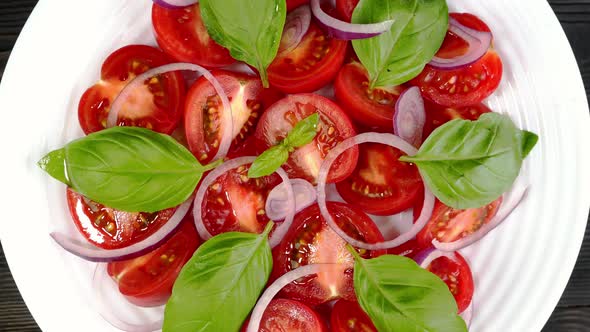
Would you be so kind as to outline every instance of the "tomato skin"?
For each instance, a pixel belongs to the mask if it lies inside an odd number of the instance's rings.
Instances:
[[[472,300],[474,289],[474,285],[472,273],[469,265],[462,255],[455,251],[455,260],[452,260],[446,257],[441,257],[433,261],[427,269],[431,272],[438,276],[447,284],[457,303],[458,309],[458,313],[461,313],[467,309]]]
[[[318,126],[318,134],[310,144],[296,149],[291,153],[288,162],[282,166],[290,177],[306,179],[312,183],[316,182],[321,163],[329,151],[342,141],[356,135],[354,127],[348,117],[337,104],[326,98],[315,94],[301,94],[297,95],[290,95],[272,105],[263,115],[256,129],[255,135],[260,153],[282,141],[298,122],[316,112],[320,114],[320,122]],[[342,154],[334,163],[327,179],[328,183],[342,181],[351,174],[356,165],[358,157],[358,147],[355,146]]]
[[[298,93],[313,92],[325,86],[333,80],[342,66],[346,55],[347,42],[328,37],[320,27],[312,21],[308,31],[299,44],[295,49],[288,53],[278,54],[277,56],[268,68],[268,76],[270,84],[280,90],[286,93]]]
[[[337,183],[336,187],[339,193],[346,202],[361,209],[366,213],[384,216],[396,214],[406,210],[413,206],[416,200],[420,198],[423,186],[418,170],[415,165],[402,162],[398,160],[403,154],[400,150],[380,144],[367,143],[359,146],[359,160],[353,173],[343,181]]]
[[[171,63],[172,61],[165,53],[153,47],[144,45],[130,45],[118,49],[106,58],[101,69],[101,80],[85,91],[78,104],[78,116],[81,127],[86,135],[105,129],[110,106],[123,88],[136,76],[152,68]],[[184,79],[180,73],[175,72],[158,76],[158,80],[154,83],[149,83],[143,86],[130,96],[129,100],[124,104],[119,116],[119,125],[126,125],[146,127],[162,133],[170,134],[177,126],[182,116],[182,104],[185,93]]]
[[[192,256],[200,243],[191,214],[183,220],[177,231],[163,244],[153,251],[134,259],[108,263],[107,271],[119,286],[119,290],[130,302],[139,306],[148,307],[158,306],[166,303],[172,292],[172,287],[182,268]]]
[[[475,121],[483,114],[493,112],[486,105],[481,103],[462,107],[455,108],[442,106],[429,102],[425,102],[426,118],[423,135],[425,140],[435,129],[452,120],[461,119]]]
[[[300,301],[315,306],[339,298],[356,301],[353,284],[352,275],[353,258],[346,249],[346,243],[333,231],[329,227],[320,215],[319,205],[312,205],[297,214],[290,229],[279,245],[273,249],[273,270],[271,274],[271,282],[287,272],[300,266],[315,263],[340,263],[345,265],[346,269],[336,268],[327,268],[322,275],[311,276],[288,285],[281,292],[279,296]],[[350,236],[370,243],[383,242],[383,237],[374,222],[365,214],[361,211],[344,203],[328,202],[327,206],[336,221]],[[363,258],[371,258],[385,254],[385,250],[375,251],[358,250]]]
[[[290,11],[304,4],[308,4],[310,0],[287,0],[287,11]]]
[[[353,13],[360,0],[336,0],[336,9],[338,13],[345,21],[350,22],[351,22]]]
[[[334,306],[330,318],[332,332],[377,332],[377,330],[370,318],[363,310],[360,306],[358,302],[354,302],[342,300],[338,300]]]
[[[159,46],[168,54],[176,60],[180,62],[188,62],[195,63],[210,68],[220,67],[229,65],[235,62],[228,50],[219,45],[210,37],[202,20],[199,5],[198,3],[189,7],[178,9],[171,9],[165,8],[156,4],[152,5],[152,22],[156,39]]]
[[[328,330],[323,320],[319,317],[317,313],[305,304],[300,302],[286,299],[273,299],[269,304],[264,313],[260,323],[259,332],[276,332],[280,331],[291,332],[327,332]],[[247,320],[240,331],[246,332],[249,321]]]
[[[175,212],[176,208],[167,209],[154,213],[131,213],[121,212],[92,201],[78,193],[67,187],[66,195],[69,211],[73,221],[79,231],[91,244],[104,249],[117,249],[126,247],[138,242],[148,237],[155,232],[167,222]]]
[[[387,254],[394,255],[406,257],[414,259],[416,256],[426,248],[419,245],[416,239],[413,239],[399,246],[394,248],[388,249]],[[429,243],[429,247],[431,246]]]

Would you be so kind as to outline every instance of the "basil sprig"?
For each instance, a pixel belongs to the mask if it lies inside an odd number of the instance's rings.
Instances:
[[[133,212],[153,212],[176,206],[188,199],[193,192],[204,172],[213,168],[217,165],[202,166],[186,148],[169,136],[157,133],[147,129],[130,127],[113,127],[71,142],[61,149],[52,151],[39,161],[39,166],[56,179],[66,184],[79,193],[97,202],[119,210]]]
[[[219,235],[204,243],[184,267],[174,285],[172,295],[166,306],[165,311],[163,331],[184,332],[192,332],[196,331],[207,332],[232,332],[239,331],[244,321],[256,303],[266,284],[272,269],[272,257],[271,248],[267,239],[274,223],[270,222],[262,235],[232,232]]]
[[[368,260],[361,258],[354,248],[349,247],[349,250],[355,258],[354,271],[354,287],[360,306],[368,314],[378,331],[396,331],[467,332],[466,322],[457,314],[457,305],[448,287],[439,277],[420,267],[411,259],[399,256],[387,255]]]
[[[249,170],[248,175],[249,178],[257,178],[270,175],[276,171],[282,165],[287,162],[290,153],[296,148],[304,146],[308,144],[314,139],[317,134],[317,127],[319,123],[319,113],[314,113],[296,124],[285,139],[278,144],[268,149],[255,159]]]
[[[364,67],[368,70],[371,88],[392,86],[404,83],[417,76],[434,56],[442,44],[448,28],[448,8],[445,0],[361,0],[353,13],[352,23],[375,23],[387,20],[394,20],[394,24],[389,31],[373,38],[354,40],[353,45],[356,53]]]
[[[286,0],[258,0],[254,1],[236,0],[201,0],[200,5],[202,18],[209,34],[215,41],[229,50],[233,58],[247,63],[258,70],[264,87],[268,87],[267,67],[272,63],[277,54],[286,18]]]
[[[478,121],[458,120],[451,121],[436,129],[428,138],[415,156],[401,156],[401,161],[416,163],[425,182],[437,198],[445,204],[456,209],[477,208],[488,204],[495,200],[512,186],[520,171],[523,161],[537,143],[538,138],[537,134],[518,129],[508,116],[495,113],[489,113],[481,116]]]

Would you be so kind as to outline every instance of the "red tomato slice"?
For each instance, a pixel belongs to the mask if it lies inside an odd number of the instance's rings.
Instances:
[[[156,39],[159,45],[165,52],[178,61],[195,63],[207,67],[221,67],[231,64],[236,61],[230,56],[229,51],[218,44],[211,38],[201,18],[200,7],[198,3],[181,9],[168,9],[155,4],[152,6],[152,22]]]
[[[363,310],[357,302],[353,302],[342,300],[338,300],[335,304],[332,311],[330,319],[332,332],[377,332],[377,330],[370,318]]]
[[[287,163],[283,166],[290,177],[306,179],[313,183],[316,181],[321,164],[329,151],[342,141],[357,134],[347,115],[332,101],[324,97],[313,94],[303,94],[299,95],[291,95],[275,103],[264,113],[257,127],[255,135],[258,142],[259,153],[283,140],[296,124],[301,120],[317,112],[320,116],[320,123],[318,127],[318,133],[313,142],[292,152]],[[358,157],[358,147],[353,147],[341,155],[334,164],[328,176],[328,183],[337,182],[343,180],[351,174],[356,165]]]
[[[304,4],[310,3],[308,2],[311,0],[287,0],[287,10],[290,11]]]
[[[413,239],[399,246],[394,248],[388,249],[388,254],[412,258],[412,259],[416,257],[416,255],[423,251],[426,247],[421,247],[415,239]],[[432,245],[430,244],[427,246],[429,247]]]
[[[417,236],[418,244],[424,247],[431,245],[432,240],[436,238],[439,242],[454,242],[478,230],[495,216],[503,199],[500,198],[495,201],[483,207],[471,209],[461,210],[454,209],[445,205],[439,201],[436,201],[432,216],[428,223]]]
[[[117,50],[106,59],[101,68],[101,80],[85,92],[81,98],[78,108],[79,121],[83,131],[87,134],[105,129],[110,106],[114,100],[131,79],[152,68],[164,65],[172,62],[167,55],[155,48],[143,45],[130,45]],[[182,115],[182,105],[185,92],[184,80],[180,73],[169,73],[152,78],[147,81],[131,95],[120,111],[118,124],[124,126],[138,126],[169,134],[177,127]]]
[[[274,299],[269,304],[262,317],[260,325],[259,332],[324,332],[328,331],[327,327],[317,313],[309,307],[301,302],[285,299]],[[244,325],[241,331],[246,332],[249,321],[249,319]]]
[[[493,112],[487,106],[481,103],[473,105],[455,108],[441,106],[427,101],[425,105],[426,111],[426,118],[423,135],[425,139],[437,128],[450,121],[455,119],[476,120],[483,114]]]
[[[352,16],[353,13],[360,0],[336,0],[336,9],[338,13],[345,21],[350,22],[351,22]]]
[[[317,24],[312,21],[306,34],[295,49],[288,53],[278,54],[268,69],[268,77],[271,85],[287,93],[292,93],[313,92],[323,87],[332,81],[342,66],[346,54],[347,42],[329,37]]]
[[[474,283],[470,267],[464,258],[456,251],[456,261],[445,257],[441,257],[433,261],[427,269],[431,272],[438,276],[447,284],[457,303],[458,307],[458,313],[462,313],[466,309],[467,309],[472,300],[474,289]]]
[[[198,158],[201,163],[208,163],[217,154],[223,131],[221,119],[223,110],[223,106],[220,98],[209,81],[201,76],[188,91],[185,106],[185,130],[188,144],[193,154]],[[243,149],[247,139],[254,131],[262,112],[273,103],[281,98],[281,94],[271,89],[263,89],[261,81],[256,77],[227,71],[217,70],[212,73],[220,83],[231,102],[233,123],[233,140],[231,148],[232,152]]]
[[[176,208],[172,208],[153,213],[133,213],[118,211],[95,202],[79,194],[68,188],[66,193],[69,210],[76,226],[83,236],[91,243],[101,248],[108,249],[116,249],[126,247],[142,240],[155,232],[169,220],[175,212]]]
[[[207,190],[202,203],[203,222],[208,231],[213,235],[233,231],[237,231],[253,233],[261,233],[269,220],[265,212],[266,199],[270,191],[282,181],[277,174],[256,179],[247,178],[249,166],[241,166],[226,173],[220,177]]]
[[[350,177],[336,184],[336,188],[344,200],[370,214],[381,215],[391,215],[399,213],[412,207],[419,197],[423,187],[421,178],[415,165],[398,161],[403,154],[400,150],[380,144],[370,143],[359,145],[359,161],[356,168]]]
[[[369,90],[369,84],[368,73],[361,64],[357,62],[353,62],[342,67],[334,83],[335,96],[338,102],[352,119],[368,128],[376,128],[388,131],[393,131],[393,118],[395,111],[395,105],[404,89],[402,86],[396,86],[385,89],[377,89]]]
[[[274,262],[271,280],[275,280],[285,273],[300,266],[316,263],[342,263],[346,268],[334,267],[326,267],[325,271],[315,276],[308,277],[287,286],[281,291],[283,297],[301,301],[310,305],[318,305],[339,298],[355,301],[356,297],[354,293],[352,277],[353,258],[346,248],[346,242],[333,231],[322,218],[318,205],[312,205],[297,214],[289,231],[281,242],[273,251]],[[328,209],[340,227],[353,238],[370,243],[383,242],[383,237],[372,220],[360,210],[346,204],[333,202],[328,202]],[[382,251],[369,251],[360,249],[359,253],[365,258],[376,257],[386,252]]]
[[[188,215],[172,237],[154,251],[134,259],[108,263],[107,268],[108,273],[117,282],[120,292],[131,302],[140,306],[150,307],[165,304],[171,294],[173,285],[182,268],[197,249],[199,242],[192,217]]]
[[[424,96],[438,104],[451,107],[462,107],[479,103],[493,93],[499,85],[502,77],[503,65],[499,55],[491,48],[484,57],[473,64],[464,68],[452,70],[440,70],[427,65],[421,74],[410,82],[420,87]],[[466,43],[449,31],[438,55],[442,57],[451,57],[466,52]],[[450,14],[463,25],[481,31],[489,31],[489,27],[482,21],[473,15],[467,14]]]

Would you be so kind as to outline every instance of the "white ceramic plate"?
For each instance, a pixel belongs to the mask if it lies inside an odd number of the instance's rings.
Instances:
[[[476,285],[475,302],[477,306],[471,331],[539,331],[550,315],[564,289],[577,257],[583,237],[590,200],[590,149],[590,123],[586,98],[577,65],[565,35],[548,4],[542,0],[448,0],[452,10],[471,12],[481,16],[491,27],[495,35],[495,45],[504,60],[504,79],[499,90],[488,102],[492,109],[510,114],[520,127],[540,133],[540,143],[527,161],[523,176],[532,186],[527,200],[508,221],[484,240],[464,252],[472,265]],[[76,258],[57,247],[48,236],[49,230],[66,229],[68,222],[63,187],[44,174],[36,165],[37,160],[49,151],[82,134],[77,121],[77,103],[83,91],[97,80],[102,60],[115,49],[130,43],[154,43],[150,23],[150,0],[120,1],[41,0],[24,29],[8,63],[0,89],[0,108],[4,125],[0,133],[2,148],[0,203],[2,214],[0,236],[13,276],[31,312],[44,331],[106,331],[115,330],[102,319],[91,304],[90,280],[93,265]]]

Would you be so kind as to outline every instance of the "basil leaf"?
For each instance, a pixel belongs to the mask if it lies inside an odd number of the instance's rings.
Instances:
[[[184,267],[174,285],[171,297],[166,306],[165,311],[163,331],[186,332],[200,331],[223,332],[232,332],[239,331],[242,324],[256,303],[268,279],[272,269],[272,253],[267,237],[273,225],[271,221],[262,235],[234,232],[221,234],[205,242]]]
[[[40,161],[40,166],[56,179],[69,185],[76,191],[90,199],[118,210],[133,212],[153,212],[177,206],[189,198],[207,167],[203,167],[189,151],[171,137],[142,128],[124,127],[114,127],[87,136],[69,143],[62,149],[51,152]]]
[[[319,122],[319,113],[315,113],[298,122],[290,132],[284,142],[282,143],[290,148],[295,148],[304,146],[310,143],[314,139],[317,134],[317,129]]]
[[[462,318],[457,314],[457,305],[447,286],[440,278],[428,271],[421,268],[412,260],[405,257],[390,255],[385,255],[374,259],[366,260],[361,258],[354,249],[350,251],[355,255],[354,276],[354,287],[359,303],[379,331],[427,331],[432,332],[467,331],[466,325]]]
[[[448,28],[448,8],[445,0],[361,0],[353,13],[352,23],[375,23],[393,19],[394,23],[390,31],[369,39],[353,40],[354,49],[361,62],[368,71],[370,78],[370,88],[392,86],[404,83],[417,76],[432,59],[441,46]]]
[[[256,68],[260,74],[264,87],[268,87],[267,68],[274,59],[277,54],[286,18],[286,2],[282,0],[258,0],[254,1],[234,0],[201,0],[200,4],[202,19],[210,35],[215,41],[229,50],[233,58],[247,63]]]
[[[449,122],[435,130],[428,138],[414,157],[404,156],[399,160],[416,163],[425,182],[437,198],[445,204],[456,209],[476,208],[489,204],[510,188],[519,174],[523,160],[535,145],[538,138],[535,134],[519,130],[508,116],[495,113],[489,113],[481,116],[478,121],[456,120]]]
[[[257,178],[267,176],[272,174],[283,164],[288,160],[289,156],[289,152],[287,147],[283,144],[279,144],[270,148],[257,157],[253,164],[251,166],[248,172],[248,178]]]

